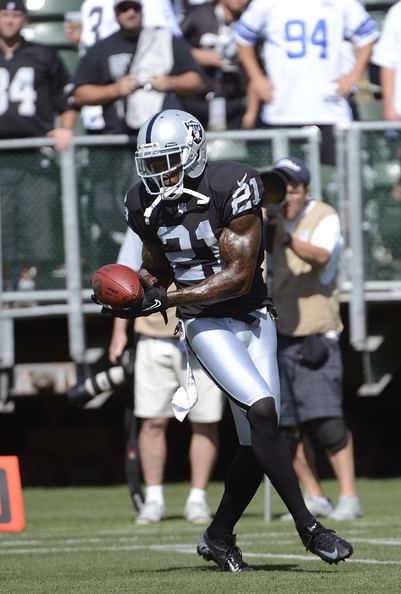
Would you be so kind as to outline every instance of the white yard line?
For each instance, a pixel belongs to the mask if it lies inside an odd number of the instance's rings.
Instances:
[[[353,543],[356,542],[377,545],[400,546],[401,544],[401,538],[374,538],[376,539],[367,538],[353,537],[352,540]]]
[[[54,553],[57,554],[74,553],[94,553],[105,552],[109,553],[122,552],[151,551],[169,553],[197,555],[196,554],[194,545],[190,545],[186,544],[164,545],[126,545],[85,547],[37,547],[15,548],[1,549],[1,555],[34,555]],[[305,561],[314,562],[318,561],[318,557],[310,555],[263,553],[253,553],[244,551],[244,557],[255,559],[269,559],[282,560]],[[390,560],[362,559],[355,557],[346,561],[348,563],[374,565],[392,565],[401,566],[401,560]]]

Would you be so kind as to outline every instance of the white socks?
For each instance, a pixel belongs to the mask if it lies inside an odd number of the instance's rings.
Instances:
[[[145,490],[145,502],[149,502],[150,501],[155,502],[160,504],[164,504],[164,500],[163,485],[150,485],[152,486],[147,486]]]
[[[187,502],[196,503],[202,503],[206,501],[206,490],[197,488],[191,488],[190,492],[187,499]]]
[[[165,504],[164,498],[163,485],[152,485],[145,488],[145,502],[153,501],[160,504]],[[186,502],[197,503],[202,503],[206,501],[206,490],[197,488],[191,488]]]

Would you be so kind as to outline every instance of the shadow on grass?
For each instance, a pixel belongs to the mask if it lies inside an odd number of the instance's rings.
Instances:
[[[298,572],[304,574],[321,574],[323,570],[313,569],[305,569],[296,564],[264,564],[262,565],[252,565],[251,570],[240,572],[249,575],[258,572]],[[216,572],[220,573],[224,573],[220,568],[215,565],[211,565],[207,567],[181,566],[144,570],[137,569],[129,571],[137,576],[140,574],[146,575],[148,573],[161,573],[159,574],[174,572],[203,572],[212,573]]]
[[[315,569],[303,568],[296,564],[265,564],[255,565],[253,564],[249,571],[245,571],[241,573],[248,574],[246,575],[264,571],[265,572],[296,572],[302,574],[321,574],[323,569]],[[215,571],[222,572],[217,566],[209,566],[211,567],[198,568],[196,569],[203,571]]]

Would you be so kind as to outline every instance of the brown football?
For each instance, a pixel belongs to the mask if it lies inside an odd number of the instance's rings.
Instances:
[[[137,274],[134,270],[127,266],[113,263],[105,265],[98,269],[92,276],[92,286],[96,299],[102,304],[111,306],[113,308],[126,308],[143,298],[143,287]]]

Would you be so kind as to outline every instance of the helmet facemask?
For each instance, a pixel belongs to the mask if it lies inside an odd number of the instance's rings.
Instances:
[[[148,192],[153,195],[162,194],[163,199],[174,198],[183,184],[185,159],[188,152],[188,147],[177,146],[170,148],[160,149],[158,143],[152,143],[148,145],[144,145],[136,152],[135,157],[137,171],[143,182]],[[178,177],[174,182],[169,180],[173,177]]]

